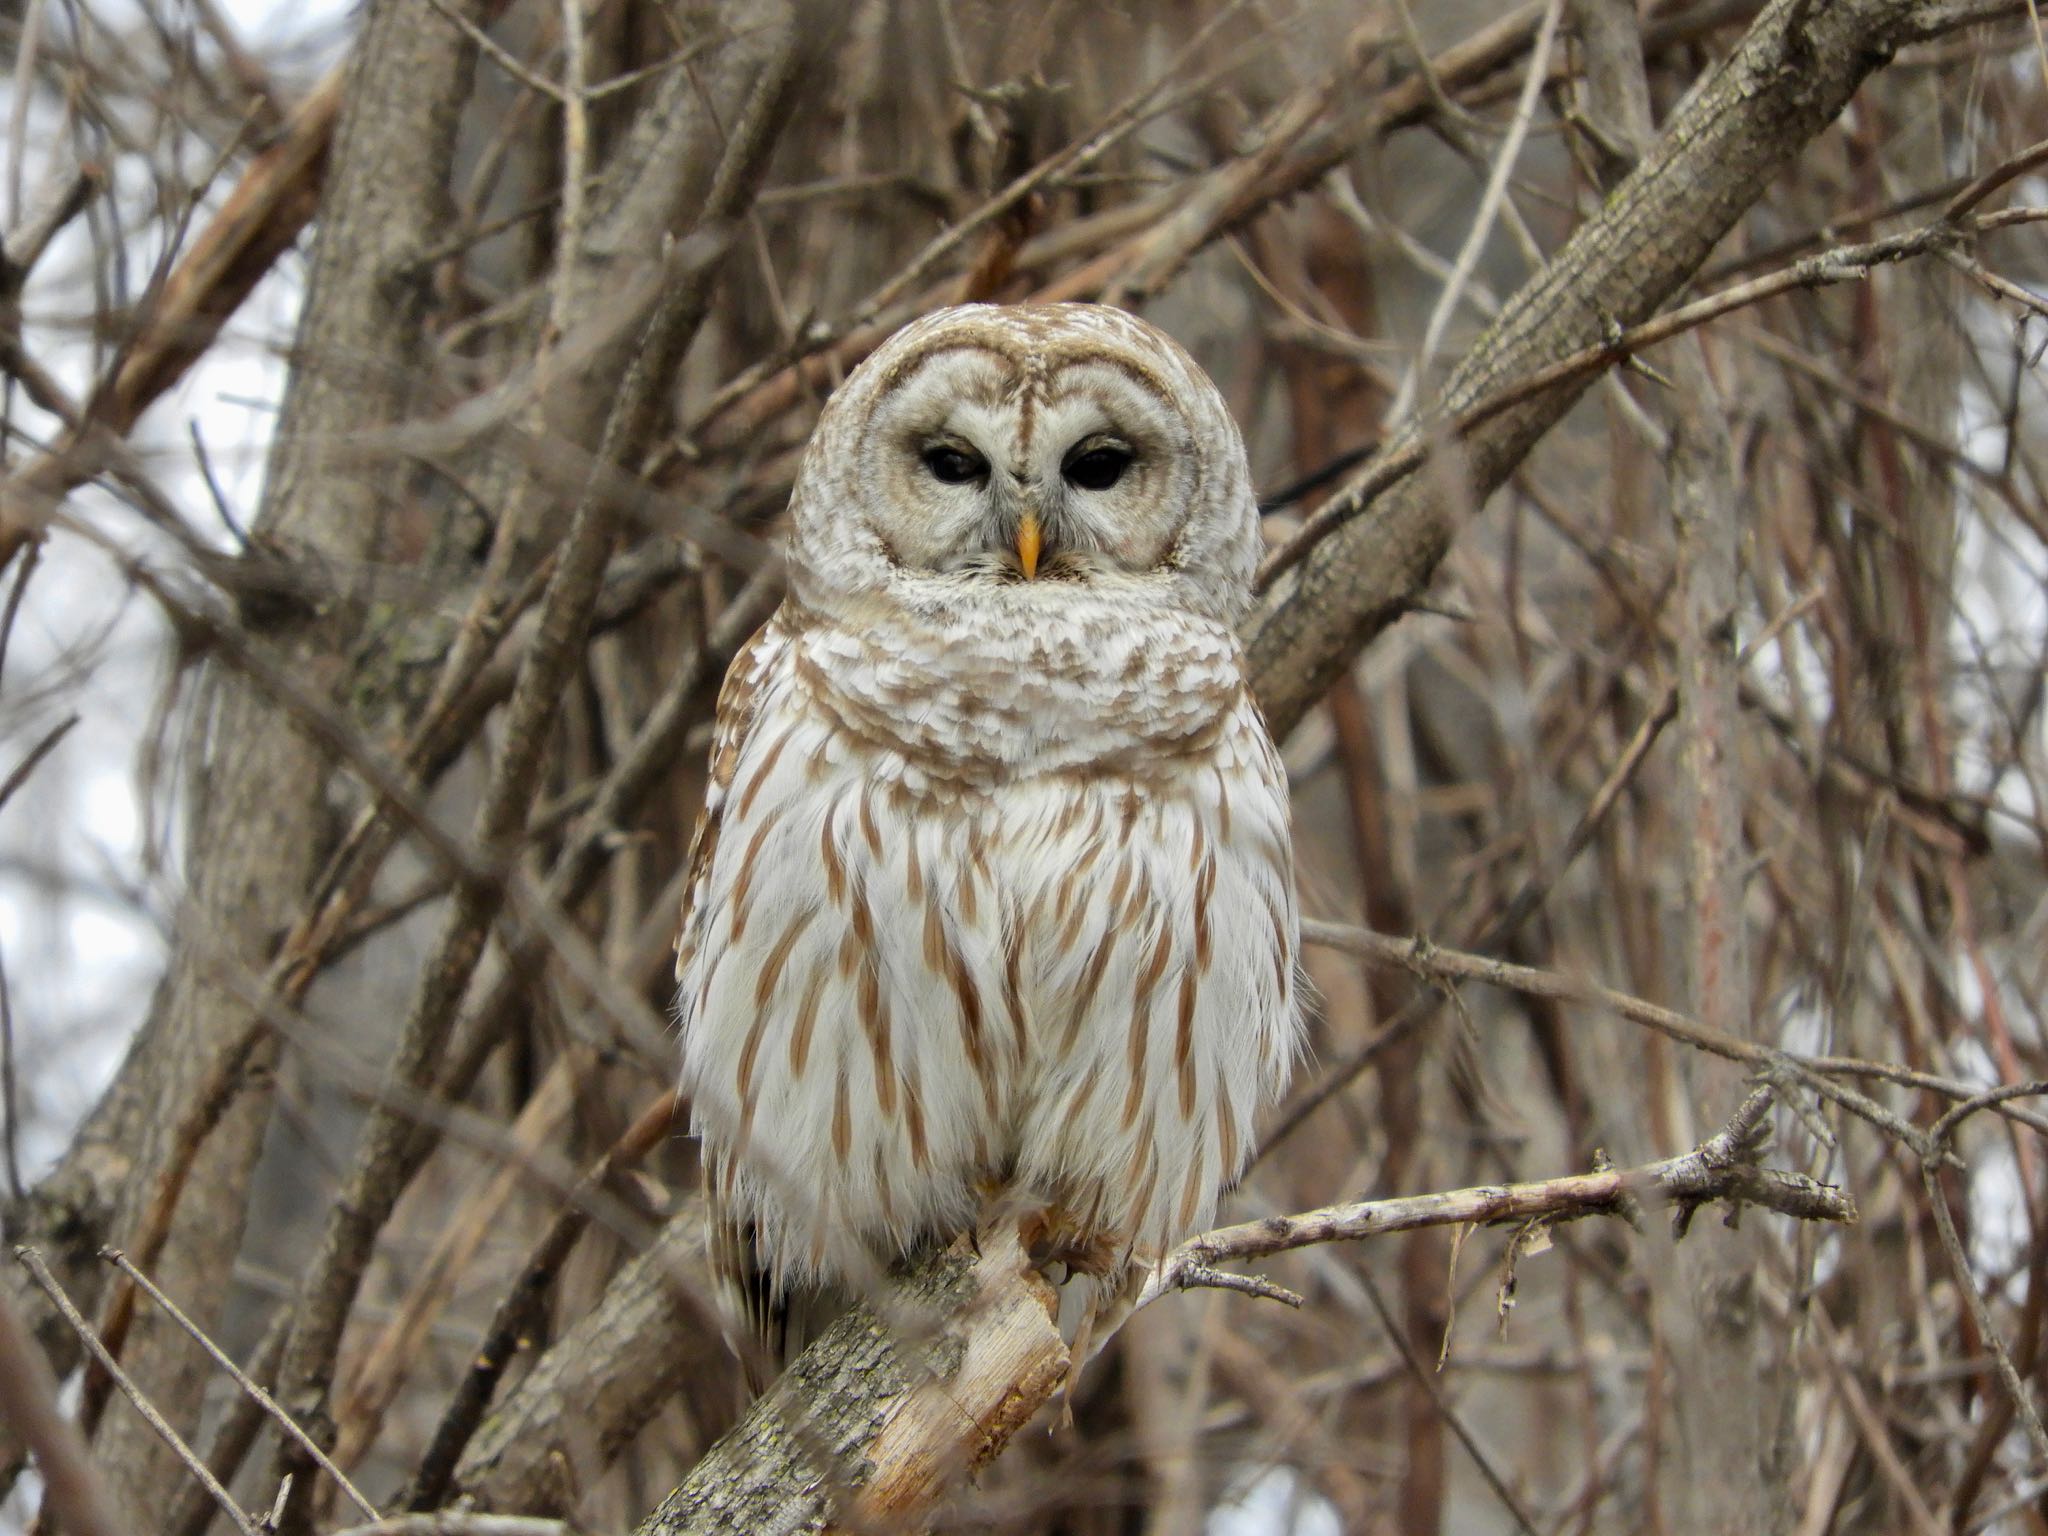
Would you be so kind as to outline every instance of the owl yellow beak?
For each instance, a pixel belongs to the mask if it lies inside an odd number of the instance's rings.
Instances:
[[[1034,579],[1039,560],[1042,536],[1040,524],[1034,515],[1026,513],[1021,519],[1017,536],[1017,551],[1025,579]]]

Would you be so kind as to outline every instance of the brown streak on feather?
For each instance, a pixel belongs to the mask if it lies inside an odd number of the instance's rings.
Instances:
[[[827,974],[823,966],[813,966],[796,1013],[789,1044],[789,1064],[792,1077],[799,1079],[803,1076],[824,982]]]
[[[922,940],[922,953],[925,966],[935,974],[945,974],[946,938],[943,919],[937,901],[928,901],[925,906]]]
[[[1124,858],[1118,858],[1116,876],[1112,883],[1107,900],[1107,910],[1112,913],[1118,909],[1129,888],[1131,878],[1133,871],[1131,860]]]
[[[1121,929],[1112,926],[1105,930],[1088,959],[1072,1002],[1067,1023],[1062,1035],[1059,1051],[1062,1060],[1070,1053],[1076,1041],[1081,1024],[1093,1001],[1104,975],[1110,956],[1121,936]]]
[[[851,1134],[851,1118],[847,1079],[842,1070],[836,1081],[831,1136],[835,1156],[842,1165],[849,1155]]]
[[[907,1073],[901,1081],[905,1115],[905,1125],[909,1140],[912,1165],[921,1172],[927,1167],[929,1156],[923,1108],[917,1082]]]
[[[1228,1094],[1219,1082],[1215,1103],[1218,1137],[1219,1178],[1230,1179],[1236,1175],[1239,1152],[1239,1139],[1237,1126]]]
[[[754,1000],[756,1011],[765,1009],[778,983],[791,951],[796,942],[815,915],[816,909],[807,907],[799,912],[788,924],[765,959],[756,987]]]
[[[1167,968],[1171,955],[1171,930],[1167,923],[1160,921],[1157,926],[1157,936],[1144,969],[1137,979],[1134,992],[1134,1007],[1140,1009],[1146,1007],[1153,992]]]
[[[1028,1056],[1029,1040],[1021,989],[1023,930],[1020,924],[1014,920],[1006,924],[1004,936],[1003,999],[1010,1018],[1019,1061],[1023,1061]]]
[[[1121,818],[1117,841],[1119,849],[1127,848],[1144,804],[1135,786],[1126,786],[1120,805]]]
[[[736,945],[741,939],[749,914],[750,887],[754,877],[756,859],[769,833],[775,827],[775,820],[772,816],[763,821],[750,840],[744,852],[731,894],[730,944]]]
[[[1084,797],[1077,794],[1069,794],[1059,814],[1055,819],[1050,830],[1050,838],[1054,841],[1064,838],[1078,822],[1084,803]]]
[[[1138,1138],[1138,1144],[1144,1148],[1145,1173],[1129,1205],[1132,1238],[1136,1236],[1157,1185],[1158,1171],[1158,1160],[1150,1135]]]
[[[1096,1086],[1097,1078],[1091,1074],[1082,1079],[1080,1087],[1069,1103],[1062,1124],[1062,1140],[1071,1141],[1085,1109],[1091,1098]]]
[[[959,951],[951,945],[945,947],[945,975],[955,994],[961,1011],[964,1043],[971,1064],[982,1084],[989,1111],[992,1117],[997,1107],[995,1076],[988,1053],[983,1029],[984,1007],[980,993]]]
[[[872,855],[878,859],[882,856],[882,845],[880,833],[873,813],[872,800],[873,786],[871,782],[862,792],[858,806],[860,828]]]
[[[1205,1181],[1203,1180],[1204,1160],[1199,1152],[1189,1163],[1177,1217],[1177,1228],[1183,1232],[1192,1230],[1195,1222],[1195,1215]]]
[[[797,723],[792,723],[769,746],[748,782],[738,801],[736,815],[739,820],[745,820],[787,745],[796,732]]]
[[[1128,1032],[1127,1043],[1129,1081],[1121,1117],[1123,1129],[1129,1130],[1134,1122],[1144,1095],[1145,1080],[1144,1075],[1149,1046],[1150,1008],[1142,1003],[1134,1009]]]
[[[893,1118],[895,1111],[895,1089],[891,1052],[891,1025],[887,1005],[882,995],[876,966],[871,962],[862,968],[858,990],[858,1011],[873,1062],[878,1103],[884,1118]]]
[[[747,1143],[756,1107],[753,1080],[757,1058],[765,1030],[771,1016],[766,1010],[758,1010],[748,1030],[736,1069],[737,1098],[740,1104],[740,1124],[732,1155],[737,1156]]]
[[[894,1228],[896,1217],[884,1146],[880,1140],[875,1143],[872,1172],[882,1211],[884,1225]]]
[[[1073,951],[1079,938],[1081,928],[1089,909],[1089,901],[1084,896],[1071,902],[1071,909],[1055,942],[1055,951],[1063,955]],[[1065,907],[1081,881],[1079,871],[1086,865],[1080,865],[1062,872],[1060,883],[1060,906]]]
[[[836,802],[826,810],[821,826],[821,855],[825,871],[828,897],[835,906],[843,904],[846,884],[844,865],[836,846],[834,827],[838,806]]]
[[[1180,987],[1175,1052],[1176,1068],[1179,1081],[1179,1105],[1183,1120],[1192,1118],[1195,1103],[1196,1075],[1193,1053],[1193,1029],[1197,996],[1196,978],[1192,969],[1183,969]]]
[[[850,920],[851,930],[856,940],[867,953],[872,954],[874,947],[874,927],[871,909],[868,903],[865,880],[859,880],[852,883],[850,889]]]
[[[988,859],[989,840],[982,822],[978,819],[970,823],[968,838],[969,861],[981,881],[994,888],[994,877]]]

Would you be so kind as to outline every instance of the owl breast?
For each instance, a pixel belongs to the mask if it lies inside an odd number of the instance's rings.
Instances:
[[[1295,1033],[1295,914],[1284,776],[1244,685],[1236,642],[1225,627],[1183,615],[1140,620],[1082,604],[1056,625],[950,624],[942,611],[863,632],[788,609],[765,638],[755,719],[716,806],[721,826],[681,953],[685,1073],[714,1195],[731,1220],[750,1226],[779,1283],[859,1279],[923,1240],[971,1225],[992,1193],[1039,1207],[1062,1248],[1147,1257],[1209,1222],[1217,1191],[1243,1168],[1253,1116],[1283,1083]]]

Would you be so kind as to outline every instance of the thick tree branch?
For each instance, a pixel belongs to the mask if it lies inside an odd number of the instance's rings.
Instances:
[[[640,1527],[639,1536],[774,1536],[825,1529],[919,1529],[919,1518],[959,1477],[992,1458],[1055,1392],[1067,1374],[1068,1354],[1052,1318],[1056,1299],[1018,1244],[1015,1230],[984,1232],[976,1253],[963,1241],[897,1285],[874,1307],[856,1307],[798,1359],[737,1427],[702,1459],[687,1479]]]

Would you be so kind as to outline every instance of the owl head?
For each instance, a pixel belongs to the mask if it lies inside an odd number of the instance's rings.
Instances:
[[[813,611],[855,620],[878,601],[913,612],[984,598],[1024,623],[1038,607],[1050,613],[1085,588],[1102,600],[1195,613],[1234,627],[1246,609],[1259,547],[1257,514],[1243,442],[1215,385],[1180,346],[1153,325],[1107,306],[1070,303],[1038,306],[963,305],[935,312],[896,333],[852,373],[826,406],[800,470],[792,505],[791,584],[796,598]]]

